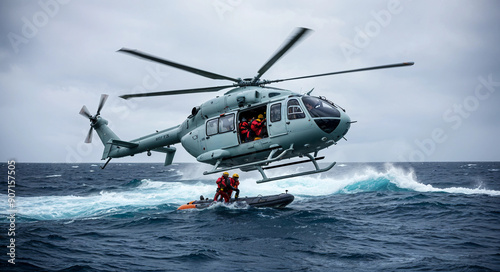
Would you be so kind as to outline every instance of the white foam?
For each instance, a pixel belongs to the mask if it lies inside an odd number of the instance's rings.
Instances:
[[[211,199],[214,195],[216,187],[215,178],[213,182],[164,182],[145,179],[137,186],[127,190],[113,191],[103,191],[99,194],[84,196],[64,196],[16,197],[16,204],[20,215],[39,220],[86,218],[97,218],[101,216],[147,207],[154,207],[164,204],[180,205],[199,198],[200,194]],[[388,185],[392,184],[399,188],[420,192],[440,192],[458,194],[483,194],[493,196],[500,196],[500,191],[490,190],[482,187],[474,188],[453,187],[445,188],[436,188],[429,184],[420,183],[412,169],[406,169],[387,164],[384,170],[380,170],[370,167],[365,167],[361,169],[353,169],[335,177],[319,174],[260,184],[256,184],[257,176],[242,177],[240,187],[240,197],[283,193],[287,190],[299,198],[322,196],[340,193],[355,193],[375,190],[377,184]],[[7,195],[0,195],[0,202],[6,202]]]
[[[63,175],[57,174],[53,175],[49,175],[44,177],[47,178],[52,178],[56,177],[60,177]]]
[[[395,167],[389,163],[386,167],[388,170],[388,176],[391,177],[390,181],[400,188],[408,189],[419,192],[443,192],[457,194],[484,194],[492,196],[500,196],[500,191],[484,189],[479,187],[477,188],[451,187],[447,188],[436,188],[430,184],[426,184],[420,183],[412,170],[406,174],[404,169]]]
[[[261,194],[283,192],[288,189],[290,193],[305,196],[316,196],[329,195],[337,193],[356,193],[360,191],[356,190],[351,190],[345,189],[352,185],[360,183],[368,185],[382,181],[390,182],[399,188],[420,192],[441,192],[461,194],[484,194],[494,196],[500,196],[500,191],[490,190],[483,188],[465,188],[461,187],[437,188],[429,184],[425,184],[420,182],[415,174],[413,169],[406,169],[392,165],[394,164],[386,164],[384,170],[380,171],[368,166],[361,170],[355,169],[351,172],[345,173],[337,177],[325,177],[320,174],[318,175],[298,177],[280,181],[266,183],[256,186],[254,182],[247,180],[240,185],[242,192],[252,192],[257,191]],[[280,173],[284,175],[289,173]],[[369,188],[371,186],[364,186]]]
[[[45,220],[50,219],[59,219],[78,218],[94,216],[101,216],[115,213],[121,210],[126,210],[145,207],[152,207],[164,204],[181,204],[197,198],[201,194],[209,195],[208,192],[214,191],[213,186],[205,185],[202,183],[189,185],[181,182],[162,182],[143,180],[141,185],[128,191],[101,191],[98,195],[80,196],[75,196],[71,195],[65,196],[16,197],[16,203],[18,214],[29,218]],[[3,195],[0,197],[0,201],[7,197]]]

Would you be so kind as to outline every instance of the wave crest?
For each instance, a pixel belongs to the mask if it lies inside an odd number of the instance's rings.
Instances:
[[[115,216],[148,209],[158,210],[163,209],[174,211],[178,205],[197,199],[202,195],[209,198],[214,196],[216,187],[215,180],[212,182],[205,180],[175,181],[156,181],[148,179],[139,180],[135,179],[118,186],[102,190],[97,194],[82,196],[58,196],[16,197],[16,203],[19,215],[30,220],[48,220],[92,218],[107,216]],[[425,184],[419,181],[413,169],[405,169],[388,163],[381,171],[367,165],[356,169],[342,166],[341,171],[333,171],[321,174],[290,179],[255,185],[256,178],[243,178],[240,185],[241,197],[282,193],[286,190],[299,197],[308,197],[325,196],[335,194],[350,194],[385,191],[397,191],[433,192],[459,194],[483,194],[493,196],[500,196],[500,191],[490,190],[483,188],[467,188],[459,187],[437,188],[429,184]],[[0,201],[7,202],[7,196],[0,194]],[[1,214],[7,214],[3,210]]]

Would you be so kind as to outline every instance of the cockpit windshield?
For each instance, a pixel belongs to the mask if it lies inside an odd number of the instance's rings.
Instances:
[[[310,96],[303,96],[302,98],[303,102],[312,118],[327,117],[340,117],[340,113],[338,109],[336,107],[325,100],[320,99],[316,97]]]

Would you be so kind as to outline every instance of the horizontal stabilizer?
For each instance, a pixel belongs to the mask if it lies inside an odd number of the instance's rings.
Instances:
[[[151,150],[154,151],[164,153],[166,153],[165,166],[171,165],[173,161],[174,156],[176,151],[176,148],[174,147],[161,147]]]
[[[176,149],[175,147],[160,147],[158,148],[152,149],[152,151],[154,151],[164,153],[173,153],[177,150]]]
[[[113,145],[129,148],[134,148],[138,146],[139,146],[139,144],[125,141],[113,139],[111,143]]]

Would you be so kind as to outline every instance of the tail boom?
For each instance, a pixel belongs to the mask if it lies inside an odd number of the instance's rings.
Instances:
[[[165,165],[171,164],[176,150],[174,147],[169,146],[180,142],[178,134],[179,130],[179,126],[174,127],[148,135],[139,138],[131,141],[123,141],[107,126],[108,121],[98,116],[98,120],[92,125],[99,136],[105,148],[102,156],[102,160],[109,158],[119,158],[127,156],[132,156],[139,153],[148,152],[149,156],[151,151],[166,153]]]

